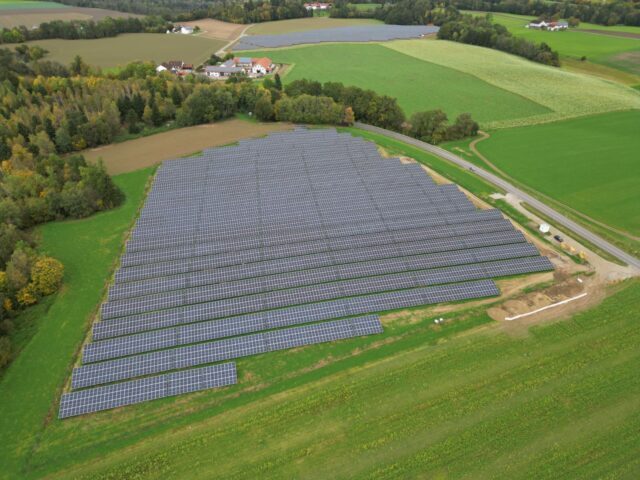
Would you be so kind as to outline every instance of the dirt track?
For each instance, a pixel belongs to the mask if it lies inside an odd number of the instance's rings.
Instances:
[[[608,36],[623,37],[627,38],[640,39],[640,34],[638,33],[626,32],[608,31],[597,29],[581,29],[578,31],[589,33]]]
[[[81,152],[88,160],[95,161],[102,158],[110,174],[116,174],[129,172],[157,164],[163,161],[195,153],[209,147],[219,146],[234,143],[241,139],[262,136],[274,131],[280,131],[292,128],[291,125],[278,123],[254,123],[234,119],[217,123],[184,128],[124,142],[109,145]]]

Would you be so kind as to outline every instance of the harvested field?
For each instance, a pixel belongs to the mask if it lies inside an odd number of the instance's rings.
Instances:
[[[290,129],[289,125],[278,123],[262,124],[233,119],[228,121],[179,129],[151,136],[89,150],[82,152],[88,160],[95,161],[102,158],[110,175],[133,171],[160,163],[165,160],[187,155],[200,151],[204,148],[229,144],[244,138],[258,137],[273,131],[280,131]]]
[[[116,37],[86,40],[63,40],[59,39],[34,41],[30,43],[39,45],[46,49],[50,52],[47,58],[68,65],[76,55],[80,55],[87,63],[104,68],[122,66],[134,61],[150,61],[161,62],[171,60],[182,60],[189,63],[200,64],[226,43],[221,40],[217,40],[193,36],[137,33],[135,34],[123,34]]]
[[[212,19],[202,19],[188,22],[183,22],[182,25],[186,25],[194,27],[197,26],[202,30],[197,36],[214,39],[230,41],[238,37],[247,26],[243,24],[235,24]]]
[[[67,7],[61,5],[60,7],[48,8],[0,8],[0,27],[9,28],[22,25],[29,27],[37,26],[41,23],[57,20],[65,21],[78,20],[91,20],[98,21],[108,17],[116,18],[133,17],[143,17],[140,15],[116,11],[95,8]]]
[[[305,31],[349,26],[378,24],[382,23],[372,19],[339,19],[327,17],[311,17],[307,18],[284,20],[274,21],[255,24],[247,31],[247,35],[270,35]]]

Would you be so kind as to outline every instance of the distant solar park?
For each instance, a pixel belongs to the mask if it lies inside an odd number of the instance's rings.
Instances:
[[[303,44],[313,44],[327,42],[366,42],[416,38],[430,34],[437,33],[440,27],[432,26],[372,25],[364,25],[310,30],[306,31],[267,35],[253,35],[243,36],[233,47],[235,51],[262,48],[273,48]]]
[[[496,210],[478,210],[455,185],[437,185],[421,166],[382,157],[373,143],[328,129],[298,130],[271,134],[264,138],[241,141],[238,145],[205,150],[202,156],[166,162],[161,166],[130,239],[92,335],[92,341],[84,346],[81,365],[73,370],[71,391],[62,395],[59,417],[64,418],[174,395],[230,385],[237,382],[236,358],[383,332],[377,313],[391,310],[500,295],[494,278],[551,270],[553,266]]]

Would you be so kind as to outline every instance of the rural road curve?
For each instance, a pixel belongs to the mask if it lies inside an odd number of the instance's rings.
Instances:
[[[568,218],[534,197],[519,189],[503,179],[471,163],[444,149],[396,132],[365,124],[356,121],[354,126],[363,130],[383,135],[406,143],[451,162],[467,170],[471,170],[478,176],[514,195],[551,218],[556,222],[582,237],[598,247],[640,271],[640,259],[624,251]]]

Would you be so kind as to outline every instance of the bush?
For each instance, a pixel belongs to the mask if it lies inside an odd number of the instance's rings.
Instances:
[[[34,264],[31,270],[31,282],[37,295],[47,296],[56,292],[61,285],[64,274],[64,267],[62,263],[53,258],[44,256],[39,258]]]

